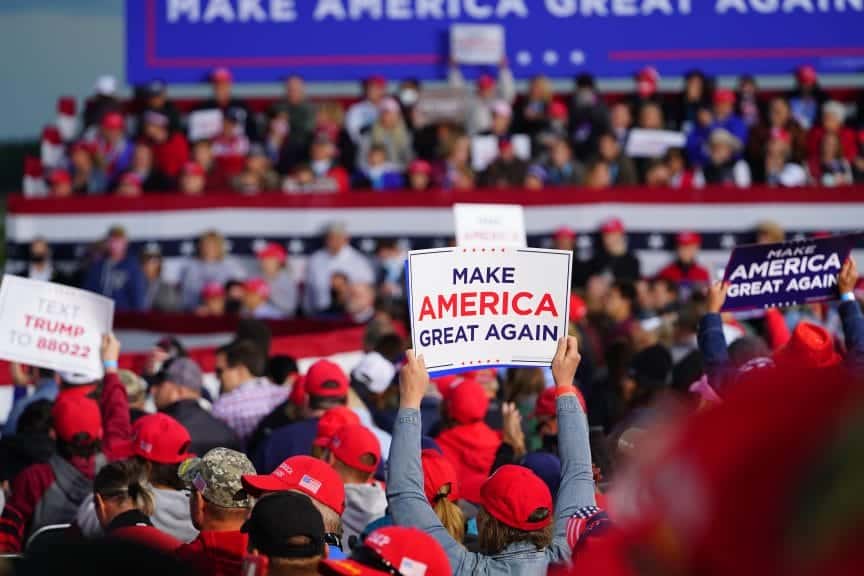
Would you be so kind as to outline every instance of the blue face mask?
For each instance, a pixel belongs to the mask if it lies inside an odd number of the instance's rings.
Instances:
[[[386,280],[392,282],[396,282],[400,281],[404,268],[404,260],[400,257],[389,257],[381,261],[381,265],[385,272]]]

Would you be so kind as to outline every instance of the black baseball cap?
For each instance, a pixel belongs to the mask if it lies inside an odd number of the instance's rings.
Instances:
[[[323,555],[325,531],[322,515],[306,495],[294,492],[279,492],[264,496],[256,503],[249,517],[240,530],[248,534],[251,547],[270,558],[310,558]],[[305,541],[301,543],[290,542],[294,537],[305,537]]]

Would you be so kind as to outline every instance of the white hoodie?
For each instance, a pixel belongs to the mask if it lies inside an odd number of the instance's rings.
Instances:
[[[380,485],[376,484],[345,484],[346,505],[342,516],[343,524],[343,541],[348,547],[351,535],[360,537],[368,524],[386,515],[387,503],[386,494]]]

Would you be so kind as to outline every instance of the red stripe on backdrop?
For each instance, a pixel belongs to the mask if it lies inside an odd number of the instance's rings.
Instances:
[[[167,314],[154,312],[142,313],[125,313],[117,312],[114,318],[114,329],[118,331],[123,330],[137,330],[176,335],[193,335],[235,332],[240,318],[233,317],[200,317],[189,314]],[[346,320],[291,319],[293,320],[275,320],[266,322],[274,336],[284,336],[306,334],[317,334],[356,327],[357,325]]]
[[[327,356],[337,354],[362,350],[364,327],[360,326],[317,333],[301,333],[274,337],[271,341],[270,355],[283,354],[289,355],[299,359],[303,358]],[[200,348],[188,350],[189,355],[199,364],[204,372],[213,372],[215,364],[215,348]],[[130,369],[140,373],[146,362],[147,352],[121,355],[120,364],[122,368]]]
[[[275,336],[271,341],[270,355],[283,354],[292,356],[298,359],[325,356],[362,350],[362,344],[365,327],[361,326],[354,326],[315,332],[306,332]],[[205,372],[213,372],[215,363],[215,348],[196,348],[188,350],[189,356],[196,360]],[[121,368],[130,369],[140,373],[146,362],[147,352],[121,353],[120,364]],[[0,385],[11,383],[9,362],[0,359]]]
[[[227,194],[217,194],[205,197],[187,197],[176,194],[155,194],[137,198],[103,197],[89,197],[62,199],[30,199],[19,196],[9,196],[7,210],[10,215],[43,214],[73,214],[172,211],[230,208],[281,208],[292,209],[315,208],[376,208],[448,207],[457,202],[494,203],[511,203],[529,206],[614,203],[649,204],[718,204],[795,203],[864,203],[864,185],[840,188],[770,188],[760,187],[745,189],[724,188],[693,190],[628,187],[600,190],[577,188],[562,188],[539,191],[529,190],[481,190],[469,192],[432,191],[428,192],[354,192],[330,195],[266,195],[249,197]]]

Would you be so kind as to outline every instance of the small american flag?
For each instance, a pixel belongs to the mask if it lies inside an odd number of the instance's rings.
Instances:
[[[321,482],[307,474],[300,479],[299,486],[309,491],[314,494],[317,494],[321,486]]]

